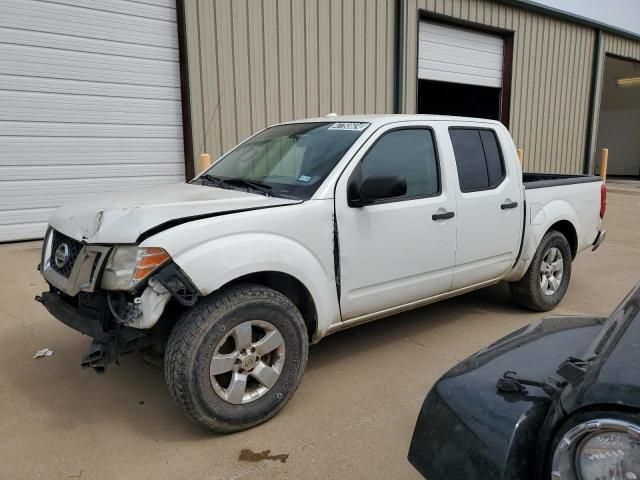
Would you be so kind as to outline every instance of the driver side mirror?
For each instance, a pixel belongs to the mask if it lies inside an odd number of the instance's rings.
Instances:
[[[405,195],[407,190],[407,183],[406,178],[398,176],[370,176],[365,179],[359,187],[356,182],[350,182],[348,189],[348,205],[354,207],[361,207],[372,204],[376,201],[398,197]]]

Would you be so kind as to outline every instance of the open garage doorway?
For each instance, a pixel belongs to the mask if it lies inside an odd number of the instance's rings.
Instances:
[[[424,113],[444,115],[452,115],[485,118],[495,120],[500,120],[500,105],[501,89],[483,86],[434,81],[430,80],[419,80],[418,91],[418,113]]]
[[[597,141],[598,152],[601,148],[609,148],[608,175],[621,178],[640,179],[640,62],[620,58],[607,55],[605,59]]]
[[[443,23],[437,19],[421,19],[419,26],[417,113],[426,114],[454,115],[485,118],[502,121],[508,127],[511,66],[512,38],[509,32],[499,33],[482,29]]]

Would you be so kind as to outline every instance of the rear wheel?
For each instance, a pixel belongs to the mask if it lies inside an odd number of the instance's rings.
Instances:
[[[536,311],[549,311],[559,304],[567,291],[571,275],[572,259],[570,244],[561,232],[551,230],[545,234],[527,271],[522,279],[517,282],[510,283],[511,294],[516,302],[526,308]]]
[[[307,361],[308,349],[308,337],[304,321],[299,311],[289,299],[277,291],[258,285],[239,285],[213,294],[183,315],[170,335],[165,356],[165,376],[170,393],[178,405],[190,419],[212,430],[225,433],[247,429],[268,420],[284,407],[299,385]]]

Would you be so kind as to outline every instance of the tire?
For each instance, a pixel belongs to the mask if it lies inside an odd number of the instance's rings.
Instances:
[[[510,283],[510,291],[516,303],[528,309],[541,312],[551,310],[559,304],[567,291],[571,276],[572,259],[571,248],[565,236],[560,232],[552,230],[545,234],[524,277],[519,281]],[[552,288],[552,283],[548,281],[548,288],[543,290],[542,273],[543,261],[548,260],[547,254],[555,249],[561,256],[561,277],[556,288]],[[549,272],[557,282],[558,271]],[[551,269],[556,269],[557,259]]]
[[[246,284],[230,287],[211,294],[182,315],[170,334],[164,360],[165,377],[169,392],[180,409],[193,421],[211,430],[222,433],[229,433],[244,430],[265,422],[277,414],[291,398],[299,385],[308,358],[308,335],[304,320],[295,305],[281,293],[263,286]],[[276,348],[265,352],[277,344]]]

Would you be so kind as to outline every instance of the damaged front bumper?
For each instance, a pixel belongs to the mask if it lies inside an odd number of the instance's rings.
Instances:
[[[105,367],[121,355],[153,345],[152,336],[156,335],[155,328],[171,299],[183,307],[193,306],[198,300],[199,292],[184,272],[172,261],[167,262],[151,274],[150,278],[142,280],[130,290],[105,290],[100,287],[109,256],[115,252],[114,246],[87,244],[69,237],[49,227],[45,238],[39,270],[51,289],[36,298],[54,317],[74,329],[94,339],[90,352],[82,358],[82,367],[92,367],[99,371],[104,371]]]
[[[89,352],[82,357],[81,364],[83,368],[91,367],[100,373],[104,372],[107,365],[117,360],[120,355],[149,347],[154,343],[150,331],[123,326],[113,322],[108,310],[106,294],[102,291],[91,294],[80,294],[75,298],[63,298],[62,294],[50,290],[50,292],[44,292],[36,298],[54,317],[69,327],[94,339]]]

